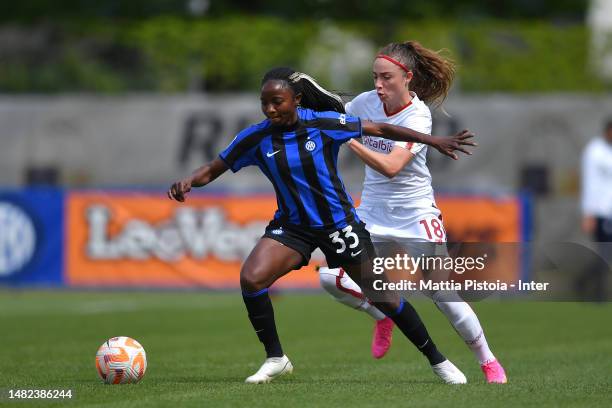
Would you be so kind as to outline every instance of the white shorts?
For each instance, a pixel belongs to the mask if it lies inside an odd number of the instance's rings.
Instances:
[[[428,256],[444,256],[448,254],[446,246],[446,232],[443,225],[441,211],[435,206],[435,202],[430,198],[415,200],[401,207],[391,207],[385,204],[375,207],[367,207],[361,206],[356,209],[360,219],[366,223],[366,227],[377,250],[381,252],[387,252],[393,247],[386,244],[398,244],[404,251],[415,256],[423,255]]]
[[[443,226],[441,213],[432,199],[427,198],[419,200],[414,200],[401,207],[391,207],[383,203],[378,206],[367,207],[361,206],[356,209],[360,219],[366,223],[366,228],[374,241],[386,241],[398,239],[409,239],[424,242],[432,242],[441,243],[446,242],[446,232]]]

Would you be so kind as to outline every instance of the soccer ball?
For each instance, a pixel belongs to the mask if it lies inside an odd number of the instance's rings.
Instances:
[[[147,365],[145,349],[137,341],[129,337],[113,337],[106,341],[98,350],[96,356],[96,365],[97,371],[102,380],[107,384],[115,384],[136,383],[142,379],[145,373]]]

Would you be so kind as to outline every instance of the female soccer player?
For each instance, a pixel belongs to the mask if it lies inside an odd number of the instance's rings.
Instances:
[[[444,253],[446,239],[441,213],[435,203],[430,174],[426,164],[426,146],[419,143],[393,142],[393,138],[364,136],[361,144],[351,139],[349,146],[366,164],[366,175],[358,215],[365,222],[377,250],[381,251],[385,245],[398,244],[415,256],[432,255],[436,246],[427,243],[435,242],[442,243]],[[430,134],[432,123],[430,111],[426,104],[439,105],[445,99],[454,76],[454,65],[435,52],[425,48],[414,40],[403,43],[392,43],[384,47],[375,58],[373,66],[374,90],[360,94],[345,106],[347,114],[376,122],[394,124]],[[458,297],[444,299],[441,293],[434,293],[431,297],[475,355],[489,383],[505,383],[507,379],[503,368],[490,350],[477,316],[468,304]],[[364,311],[377,320],[372,345],[372,355],[381,359],[390,347],[393,322],[368,302],[357,284],[340,269],[323,267],[319,269],[321,285],[337,300],[353,308]]]
[[[467,139],[474,136],[465,130],[452,138],[437,138],[392,125],[374,123],[344,114],[344,107],[339,97],[324,90],[312,78],[287,68],[277,68],[268,72],[262,80],[261,107],[267,119],[240,132],[218,158],[194,171],[190,176],[173,184],[168,192],[169,198],[183,202],[191,188],[205,186],[229,169],[235,172],[248,165],[257,165],[274,186],[279,207],[264,234],[242,266],[240,281],[244,301],[253,327],[267,354],[267,359],[257,372],[246,379],[246,383],[265,383],[280,375],[292,372],[293,366],[283,351],[277,332],[268,288],[280,277],[306,264],[317,247],[321,248],[330,267],[341,267],[358,282],[379,309],[388,315],[406,336],[427,358],[435,373],[447,383],[465,383],[465,376],[438,351],[414,308],[394,292],[374,293],[372,287],[372,260],[375,255],[369,235],[359,218],[339,175],[336,162],[340,145],[353,138],[359,138],[363,134],[382,135],[399,140],[430,144],[445,154],[456,157],[452,150],[465,151],[462,145],[475,145]],[[377,275],[376,279],[385,279],[385,275]]]

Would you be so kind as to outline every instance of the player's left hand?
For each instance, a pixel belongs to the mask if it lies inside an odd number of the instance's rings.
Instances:
[[[477,143],[471,140],[475,135],[469,130],[465,129],[450,137],[436,137],[436,143],[432,146],[435,148],[442,154],[450,157],[455,160],[458,160],[458,156],[453,151],[459,151],[469,155],[473,154],[462,146],[477,146]]]

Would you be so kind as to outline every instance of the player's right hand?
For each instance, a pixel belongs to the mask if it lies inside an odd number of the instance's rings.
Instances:
[[[180,202],[184,202],[186,194],[191,190],[192,184],[192,180],[189,178],[174,182],[167,193],[168,196],[171,200],[175,200]]]
[[[442,154],[458,161],[458,157],[454,151],[459,151],[471,156],[472,153],[462,146],[477,146],[477,144],[471,140],[474,136],[472,132],[466,129],[465,129],[451,137],[433,137],[437,140],[431,145],[435,148]]]

